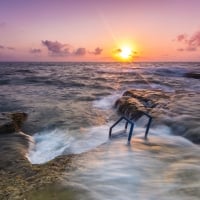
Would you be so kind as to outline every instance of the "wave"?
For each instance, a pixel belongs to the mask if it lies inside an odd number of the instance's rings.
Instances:
[[[106,96],[98,100],[96,100],[93,102],[93,106],[97,108],[102,109],[104,110],[113,108],[113,106],[115,102],[121,95],[121,92],[120,94],[118,93],[114,93],[114,94]]]
[[[33,137],[35,145],[33,149],[32,146],[29,150],[29,153],[27,157],[31,163],[36,164],[41,164],[51,160],[56,157],[60,155],[75,154],[79,154],[90,150],[93,149],[108,140],[108,130],[109,126],[108,125],[105,125],[101,126],[88,128],[84,128],[77,130],[59,130],[61,129],[48,130],[38,133],[34,134]]]

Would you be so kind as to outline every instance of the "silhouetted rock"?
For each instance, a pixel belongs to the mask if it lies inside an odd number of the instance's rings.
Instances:
[[[189,72],[185,74],[185,77],[197,79],[200,79],[200,73],[196,72]]]

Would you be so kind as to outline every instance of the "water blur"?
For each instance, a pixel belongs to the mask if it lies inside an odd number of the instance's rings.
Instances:
[[[119,200],[124,199],[130,200],[133,199],[140,199],[144,200],[157,199],[167,200],[172,199],[192,199],[197,200],[200,196],[199,188],[200,180],[200,153],[199,147],[180,136],[171,136],[165,133],[162,136],[160,127],[152,131],[148,141],[144,141],[143,136],[140,129],[136,131],[135,136],[129,146],[126,142],[127,138],[125,137],[110,140],[89,152],[82,155],[76,162],[77,169],[65,173],[63,182],[59,185],[52,185],[42,189],[41,191],[34,192],[29,195],[30,199],[75,199],[90,200],[113,199]]]
[[[24,128],[25,132],[33,136],[36,145],[29,151],[28,158],[34,165],[46,162],[61,154],[82,154],[76,161],[77,168],[65,174],[63,178],[63,182],[58,185],[53,185],[30,194],[28,199],[98,199],[128,199],[161,199],[165,200],[176,199],[200,199],[199,189],[200,181],[200,147],[190,141],[198,143],[200,128],[199,124],[200,112],[200,87],[199,80],[185,77],[184,74],[190,71],[199,73],[200,63],[82,63],[0,63],[0,112],[19,111],[29,112],[29,120]],[[163,99],[159,102],[162,106],[156,112],[150,132],[148,141],[143,140],[145,120],[138,122],[130,145],[127,145],[127,136],[117,138],[112,140],[108,140],[108,131],[110,126],[118,117],[116,112],[113,108],[114,103],[126,89],[145,89],[147,93],[153,90],[158,89],[169,95],[171,99]]]

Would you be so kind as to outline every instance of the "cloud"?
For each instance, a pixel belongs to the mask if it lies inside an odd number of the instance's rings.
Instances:
[[[87,48],[84,47],[74,48],[69,44],[65,44],[57,41],[43,40],[41,42],[43,46],[45,46],[48,50],[51,56],[85,56],[87,53],[95,55],[100,55],[102,52],[104,50],[98,47],[97,47],[92,51],[87,51]],[[32,49],[31,48],[30,53],[41,53],[41,50],[39,49]]]
[[[185,50],[184,48],[179,48],[176,50],[181,52]]]
[[[189,46],[196,47],[196,48],[200,47],[200,31],[197,32],[191,37],[190,38],[188,41]]]
[[[0,49],[2,49],[7,50],[5,49],[11,50],[15,50],[15,48],[13,47],[8,47],[1,45],[0,44]]]
[[[84,56],[86,53],[86,48],[81,48],[83,47],[79,48],[78,49],[74,51],[74,55],[79,56]]]
[[[186,41],[187,37],[187,35],[185,34],[179,34],[177,37],[177,41],[179,42]]]
[[[121,53],[122,51],[122,49],[118,48],[119,49],[115,49],[114,52],[117,53]]]
[[[15,48],[13,47],[8,47],[1,45],[0,44],[0,49],[4,50],[8,49],[9,50],[15,50]]]
[[[189,51],[197,51],[197,48],[192,46],[189,46],[184,50]]]
[[[7,47],[8,50],[15,50],[15,48],[13,47]]]
[[[92,54],[96,55],[100,55],[102,52],[104,50],[98,47],[96,48],[95,48],[93,52],[89,52]]]
[[[188,36],[185,34],[181,34],[177,36],[176,41],[183,44],[184,46],[184,48],[180,48],[176,50],[181,51],[198,51],[196,50],[200,49],[200,31],[197,31],[197,32],[191,35],[192,36]]]
[[[30,53],[34,54],[38,54],[42,52],[42,50],[40,49],[32,49],[31,48]]]
[[[60,56],[69,55],[70,53],[70,49],[69,45],[65,44],[63,44],[57,41],[43,40],[42,39],[42,44],[47,47],[48,51],[53,55]]]

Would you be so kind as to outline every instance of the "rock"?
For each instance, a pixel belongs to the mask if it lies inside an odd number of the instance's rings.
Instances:
[[[151,113],[152,115],[156,115],[153,111],[158,110],[159,107],[166,107],[170,97],[169,95],[159,90],[129,90],[125,92],[124,92],[123,96],[120,98],[115,102],[115,106],[120,114],[124,115],[135,120],[139,119],[143,114],[143,112],[147,113]],[[157,111],[155,112],[158,113]]]
[[[0,134],[12,133],[21,131],[22,126],[24,122],[24,120],[25,122],[28,116],[26,113],[22,112],[17,112],[15,113],[0,113]]]
[[[185,77],[189,78],[200,79],[200,73],[196,72],[189,72],[185,74]]]
[[[115,106],[120,114],[122,114],[128,117],[136,120],[140,118],[143,114],[143,112],[147,112],[147,110],[144,106],[144,105],[139,102],[138,100],[131,97],[125,96],[122,97],[116,101]]]
[[[21,131],[23,123],[24,123],[28,116],[26,113],[20,112],[15,113],[1,113],[0,116],[0,180],[0,199],[12,200],[19,199],[26,199],[24,195],[30,192],[29,191],[44,187],[46,185],[50,185],[59,181],[61,181],[63,172],[66,172],[66,170],[71,170],[75,168],[73,164],[79,155],[74,155],[60,156],[51,161],[41,165],[32,165],[27,158],[27,155],[30,143],[32,142],[31,137]]]

